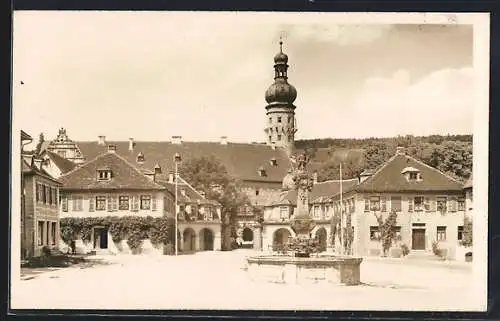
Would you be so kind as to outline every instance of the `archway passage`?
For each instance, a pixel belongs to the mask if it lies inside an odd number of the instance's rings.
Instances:
[[[277,230],[276,230],[273,235],[273,250],[275,251],[279,251],[283,249],[284,245],[288,243],[288,239],[290,238],[291,234],[289,230],[285,228],[281,228]]]
[[[253,232],[250,228],[246,227],[248,228],[244,228],[243,232],[243,236],[242,237],[244,242],[252,242],[254,238]]]
[[[214,248],[214,234],[211,230],[207,228],[203,228],[200,232],[200,238],[201,242],[200,246],[200,250],[206,251],[213,250]]]
[[[320,251],[326,251],[327,243],[327,233],[325,228],[323,226],[316,231],[316,237],[318,238],[320,246]]]
[[[196,235],[195,231],[191,228],[186,228],[183,233],[183,250],[187,252],[194,251],[196,250]]]

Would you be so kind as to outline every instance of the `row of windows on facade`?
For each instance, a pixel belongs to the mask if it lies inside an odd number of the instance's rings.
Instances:
[[[292,123],[293,119],[293,117],[288,115],[287,120],[289,124]],[[277,116],[277,123],[282,123],[282,116]],[[273,122],[273,118],[271,117],[269,117],[269,123],[271,124]]]
[[[36,201],[40,203],[51,205],[58,205],[57,189],[56,187],[52,187],[48,185],[40,183],[36,183]]]
[[[40,221],[42,220],[38,221],[38,240],[37,244],[40,246],[48,246],[52,245],[52,246],[56,245],[57,226],[57,222],[51,221]]]
[[[437,211],[442,213],[447,212],[465,211],[465,197],[451,197],[442,196],[432,197],[416,196],[414,197],[409,197],[407,201],[408,207],[408,212],[419,212],[423,211],[430,212],[435,212]],[[402,196],[392,196],[389,198],[377,196],[373,196],[364,200],[364,212],[377,211],[386,212],[389,207],[387,203],[390,201],[390,211],[401,212],[402,210]]]
[[[211,206],[205,206],[203,214],[200,212],[198,206],[194,204],[189,205],[189,212],[185,205],[181,204],[177,207],[179,207],[178,216],[181,219],[188,221],[204,220],[207,221],[215,220],[219,219],[217,214]]]
[[[445,242],[447,239],[446,231],[447,233],[447,226],[436,226],[436,241]],[[379,241],[381,238],[381,233],[378,226],[370,226],[370,240],[375,241]],[[394,226],[393,231],[395,236],[395,240],[401,241],[401,226]],[[464,227],[459,225],[457,228],[457,240],[460,241],[463,239]]]
[[[88,211],[105,211],[130,210],[134,211],[143,210],[148,210],[157,211],[157,201],[156,196],[148,195],[133,196],[131,197],[127,195],[113,196],[103,196],[100,195],[88,198]],[[83,204],[84,196],[78,195],[71,195],[72,211],[78,212],[79,211],[83,211]],[[68,196],[62,196],[61,200],[62,212],[68,212]]]
[[[280,141],[282,140],[282,135],[280,134],[277,135],[277,140]],[[289,141],[293,140],[292,139],[292,136],[286,136],[286,140]],[[272,136],[269,136],[269,140],[272,140]]]

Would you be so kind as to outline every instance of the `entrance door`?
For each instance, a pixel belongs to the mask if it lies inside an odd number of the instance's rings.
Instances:
[[[412,232],[412,249],[415,250],[425,250],[425,229],[413,229]]]
[[[108,230],[104,228],[94,228],[94,248],[101,249],[107,249],[108,247]]]

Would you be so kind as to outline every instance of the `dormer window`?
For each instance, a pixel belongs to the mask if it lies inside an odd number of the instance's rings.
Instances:
[[[263,177],[267,175],[265,169],[262,167],[260,167],[258,171],[259,175],[259,176]]]
[[[275,158],[271,158],[270,162],[271,166],[277,166],[277,159]]]
[[[111,169],[98,169],[97,172],[97,179],[101,181],[106,181],[111,179],[112,177],[112,173]]]
[[[137,162],[139,163],[143,163],[144,161],[144,156],[142,152],[140,152],[137,156]]]
[[[419,169],[412,167],[407,167],[403,169],[401,173],[406,177],[407,181],[420,181],[422,180],[422,176]]]

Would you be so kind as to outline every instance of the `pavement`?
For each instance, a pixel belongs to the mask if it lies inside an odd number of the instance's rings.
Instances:
[[[458,263],[436,262],[426,264],[412,260],[381,258],[366,258],[361,265],[361,286],[334,286],[327,284],[295,285],[252,282],[245,270],[247,256],[260,254],[252,250],[238,250],[230,252],[202,252],[191,255],[175,256],[146,256],[120,255],[103,257],[107,264],[81,268],[71,267],[39,274],[33,279],[12,283],[12,308],[83,309],[234,309],[266,310],[287,309],[298,310],[376,310],[473,311],[482,307],[482,289],[478,289],[471,263]]]

